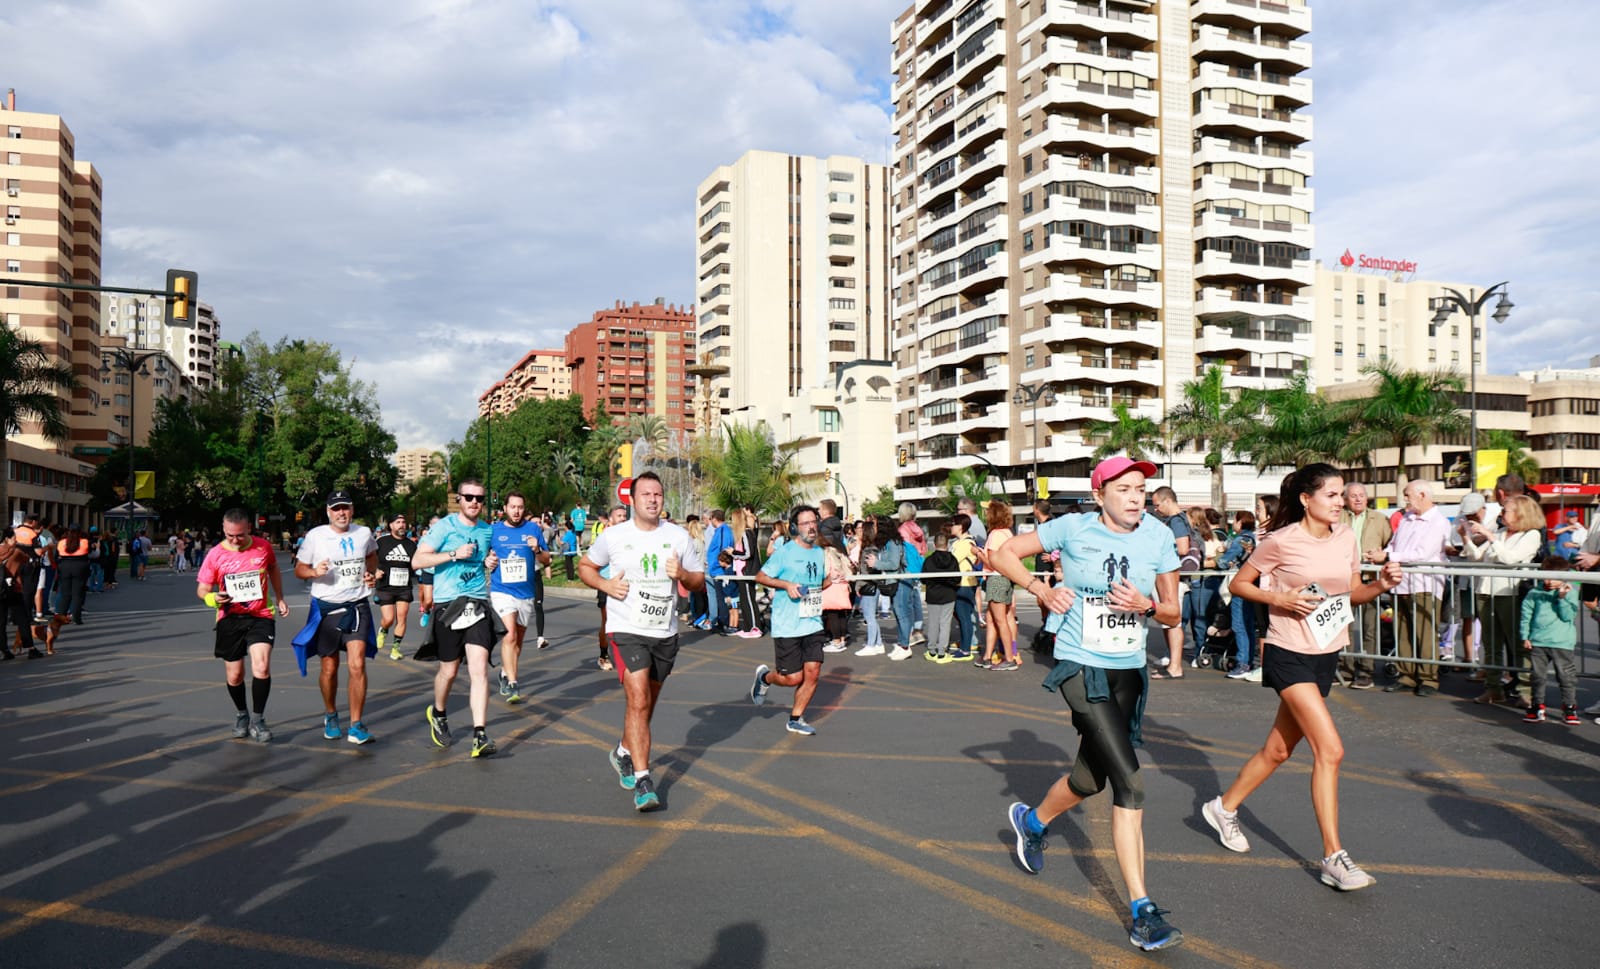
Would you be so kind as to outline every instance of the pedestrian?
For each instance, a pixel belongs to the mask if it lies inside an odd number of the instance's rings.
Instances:
[[[1263,685],[1278,693],[1278,709],[1264,745],[1245,763],[1224,793],[1202,805],[1201,814],[1226,848],[1240,853],[1250,850],[1236,814],[1245,800],[1290,757],[1302,738],[1312,749],[1311,799],[1322,839],[1321,882],[1342,892],[1365,888],[1376,882],[1350,858],[1339,837],[1338,775],[1345,748],[1325,702],[1338,664],[1338,652],[1348,644],[1353,605],[1367,603],[1400,584],[1400,564],[1389,562],[1373,582],[1362,582],[1359,542],[1351,527],[1340,523],[1344,484],[1337,469],[1317,462],[1287,476],[1275,510],[1274,527],[1229,584],[1233,596],[1267,605],[1269,622],[1262,658]],[[1265,589],[1254,581],[1264,575],[1271,585]]]
[[[597,664],[600,670],[608,672],[614,671],[609,639],[606,632],[607,622],[608,596],[603,590],[596,590],[596,600],[600,615],[597,636],[599,654]],[[595,521],[596,538],[608,527],[625,523],[628,519],[628,508],[621,505],[611,507],[605,519]],[[610,566],[605,566],[600,571],[600,578],[610,579]]]
[[[711,627],[719,635],[730,635],[729,622],[733,610],[731,602],[735,583],[728,581],[726,577],[732,574],[732,556],[731,549],[734,543],[733,529],[727,522],[727,513],[719,508],[708,512],[710,523],[707,539],[706,556],[707,575],[712,580],[707,586]]]
[[[17,625],[18,648],[30,659],[41,658],[45,655],[38,650],[34,637],[33,595],[41,572],[35,545],[36,530],[6,527],[0,531],[0,659],[10,660],[15,658],[4,629],[9,620]]]
[[[1149,676],[1145,646],[1147,618],[1172,625],[1180,621],[1176,554],[1170,529],[1145,512],[1145,482],[1157,470],[1153,464],[1118,455],[1098,463],[1089,480],[1100,514],[1061,516],[995,546],[988,554],[989,568],[1037,598],[1042,614],[1063,613],[1053,652],[1056,662],[1043,686],[1062,695],[1081,741],[1072,769],[1053,784],[1035,808],[1021,801],[1011,804],[1007,817],[1016,836],[1016,857],[1025,870],[1035,875],[1041,871],[1051,821],[1111,784],[1111,841],[1129,900],[1132,923],[1129,940],[1146,952],[1178,945],[1184,937],[1150,898],[1145,881],[1142,822],[1145,792],[1137,754]],[[1044,550],[1060,550],[1064,581],[1054,588],[1029,572],[1021,560]],[[1001,519],[994,511],[991,503],[990,542]]]
[[[1530,661],[1531,701],[1524,722],[1544,721],[1547,668],[1554,667],[1559,685],[1564,723],[1568,725],[1580,724],[1576,699],[1577,673],[1574,656],[1577,638],[1576,619],[1579,609],[1578,594],[1571,584],[1561,580],[1545,579],[1534,584],[1523,599],[1520,624],[1521,644]],[[1543,571],[1567,571],[1572,565],[1564,556],[1551,555],[1540,564]]]
[[[940,528],[933,533],[931,554],[924,560],[922,572],[931,574],[922,581],[926,597],[926,631],[925,658],[935,663],[946,664],[955,661],[949,651],[951,644],[951,630],[958,591],[962,579],[958,574],[940,575],[938,573],[957,573],[961,571],[960,565],[949,549],[950,539],[948,528]]]
[[[1365,486],[1358,482],[1350,482],[1345,489],[1345,507],[1341,514],[1341,523],[1349,527],[1356,536],[1364,568],[1381,564],[1385,557],[1384,549],[1393,537],[1386,516],[1369,507],[1369,497]],[[1376,602],[1355,607],[1355,620],[1352,626],[1352,636],[1357,653],[1366,654],[1350,660],[1341,655],[1340,665],[1341,673],[1346,675],[1351,689],[1363,690],[1373,688],[1375,667],[1372,656],[1381,653],[1378,629],[1378,608]]]
[[[222,527],[223,541],[209,550],[197,572],[197,597],[215,612],[214,656],[224,662],[226,689],[236,709],[233,737],[239,740],[248,737],[262,744],[274,737],[264,717],[271,688],[270,655],[275,639],[274,602],[277,617],[287,617],[289,608],[284,596],[276,556],[269,541],[251,534],[249,514],[236,507],[224,513]],[[251,663],[250,708],[246,710],[245,659]]]
[[[1400,659],[1397,678],[1383,688],[1387,693],[1405,689],[1409,678],[1414,693],[1422,697],[1437,692],[1439,673],[1436,663],[1438,640],[1437,619],[1444,586],[1441,576],[1407,572],[1396,591],[1395,624],[1396,650]],[[1404,565],[1445,562],[1450,525],[1448,518],[1433,503],[1431,483],[1413,479],[1404,488],[1406,507],[1386,551],[1386,561]]]
[[[819,524],[817,545],[822,548],[829,582],[823,589],[823,623],[827,641],[823,648],[825,654],[847,651],[849,619],[853,608],[851,576],[854,571],[847,553],[840,541],[843,537],[843,528],[835,530],[831,537],[822,527],[828,520],[825,516]]]
[[[90,553],[93,545],[79,527],[75,524],[68,527],[57,546],[61,595],[56,615],[69,616],[75,625],[83,625],[83,615],[90,574]]]
[[[991,671],[1013,671],[1020,668],[1015,640],[1016,628],[1011,612],[1014,589],[1014,580],[994,567],[993,553],[1015,536],[1012,530],[1014,519],[1009,503],[996,497],[989,502],[986,514],[987,539],[983,558],[989,573],[985,580],[984,592],[988,613],[984,652],[975,665]]]
[[[978,609],[977,601],[983,569],[979,562],[979,546],[972,532],[975,519],[965,511],[958,511],[950,520],[951,541],[948,549],[957,563],[957,569],[965,574],[957,587],[953,613],[956,625],[956,641],[947,652],[953,661],[968,659],[976,645],[976,620]]]
[[[1153,493],[1153,512],[1172,532],[1180,564],[1180,597],[1185,597],[1185,586],[1189,580],[1183,577],[1200,570],[1203,554],[1197,543],[1193,528],[1188,516],[1177,500],[1174,490],[1167,486],[1160,486]],[[1175,679],[1183,677],[1184,630],[1181,619],[1178,624],[1164,628],[1163,633],[1167,648],[1167,656],[1159,658],[1155,675]],[[1196,651],[1200,644],[1197,639]]]
[[[916,508],[911,502],[900,502],[897,511],[898,519],[897,530],[904,544],[904,572],[919,574],[922,570],[923,560],[930,550],[926,534],[916,519]],[[924,631],[925,617],[920,580],[916,579],[903,580],[902,588],[910,591],[906,601],[911,608],[912,624],[911,637],[907,645],[912,648],[927,642]]]
[[[1260,682],[1257,628],[1254,604],[1247,600],[1230,594],[1229,609],[1230,624],[1234,639],[1235,654],[1233,665],[1227,674],[1229,678]],[[1254,551],[1257,544],[1257,518],[1252,512],[1240,511],[1235,513],[1235,532],[1218,561],[1218,568],[1226,571],[1239,569]]]
[[[858,540],[852,551],[855,557],[857,579],[854,583],[857,591],[859,609],[862,615],[865,628],[864,643],[854,654],[859,657],[884,655],[884,648],[878,610],[883,584],[869,577],[880,572],[880,560],[887,533],[880,531],[876,519],[865,519],[857,526]]]
[[[1519,635],[1519,587],[1522,580],[1507,577],[1485,576],[1477,580],[1476,599],[1477,613],[1482,623],[1484,664],[1488,667],[1487,688],[1475,703],[1507,703],[1522,709],[1530,704],[1520,695],[1520,674],[1529,656],[1520,647],[1525,636]],[[1504,566],[1515,566],[1532,562],[1543,544],[1544,517],[1536,501],[1523,493],[1506,497],[1499,517],[1505,526],[1497,530],[1485,522],[1476,523],[1463,537],[1462,553],[1473,561]],[[1502,677],[1495,672],[1497,667],[1506,669],[1510,676]]]

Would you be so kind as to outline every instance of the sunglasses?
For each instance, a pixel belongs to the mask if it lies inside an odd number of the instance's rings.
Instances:
[[[462,493],[458,495],[458,499],[463,502],[468,501],[482,503],[486,498],[486,494],[470,494]]]

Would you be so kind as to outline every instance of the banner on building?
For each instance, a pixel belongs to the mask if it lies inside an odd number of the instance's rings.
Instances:
[[[1468,460],[1470,452],[1463,450],[1458,451],[1446,451],[1442,453],[1442,486],[1447,489],[1467,489],[1471,487],[1471,474]]]
[[[155,499],[155,481],[156,473],[152,471],[135,471],[134,499]]]
[[[1508,451],[1503,449],[1485,450],[1476,451],[1476,481],[1475,486],[1477,490],[1486,490],[1494,487],[1496,479],[1507,472],[1508,464]]]

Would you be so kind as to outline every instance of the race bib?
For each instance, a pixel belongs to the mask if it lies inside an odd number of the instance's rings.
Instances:
[[[528,559],[513,554],[500,560],[499,567],[502,580],[509,584],[522,583],[528,581]]]
[[[811,589],[798,601],[798,614],[801,619],[818,619],[823,615],[822,591]]]
[[[465,603],[460,613],[455,620],[450,623],[450,629],[458,631],[467,629],[486,619],[486,614],[475,600]]]
[[[1313,639],[1320,648],[1327,648],[1353,620],[1353,615],[1348,594],[1327,597],[1304,620]]]
[[[1145,647],[1145,625],[1143,616],[1136,613],[1115,611],[1107,607],[1104,597],[1085,595],[1082,599],[1084,609],[1082,637],[1083,649],[1103,655],[1114,656],[1130,655],[1143,652]]]
[[[261,572],[249,572],[223,575],[223,589],[234,603],[243,603],[260,601],[264,598]]]
[[[392,566],[387,570],[387,584],[394,587],[404,587],[408,585],[410,580],[410,572],[408,568]]]
[[[336,561],[333,565],[333,570],[336,575],[336,587],[340,589],[348,589],[361,587],[364,583],[364,559],[357,558]]]
[[[634,618],[634,625],[646,629],[666,629],[670,627],[675,596],[672,582],[647,582],[637,581],[630,584],[630,592],[638,597]]]

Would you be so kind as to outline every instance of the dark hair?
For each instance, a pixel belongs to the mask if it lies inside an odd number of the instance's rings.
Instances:
[[[1522,477],[1514,473],[1507,473],[1499,476],[1495,482],[1495,488],[1508,495],[1523,494],[1526,490],[1526,483]]]
[[[525,502],[526,504],[526,498],[524,494],[517,490],[510,490],[502,497],[502,505],[514,497]]]
[[[1152,498],[1155,502],[1159,503],[1166,500],[1171,500],[1176,501],[1176,492],[1169,486],[1164,485],[1155,489],[1152,493]]]
[[[664,484],[659,476],[656,472],[647,470],[634,476],[634,485],[641,481],[648,480],[656,482],[662,488],[663,494],[665,490]]]
[[[239,525],[239,524],[248,525],[252,524],[250,517],[246,511],[241,508],[236,507],[226,510],[222,516],[224,523]]]
[[[819,521],[823,517],[817,507],[805,504],[794,506],[788,517],[788,527],[791,532],[796,532],[798,528],[798,519],[802,513],[809,511],[816,515]],[[778,525],[782,522],[775,522],[774,525]]]
[[[484,487],[483,482],[479,479],[475,477],[468,477],[457,482],[456,491],[458,495],[461,488],[468,485],[476,485],[480,487]]]
[[[1253,531],[1257,525],[1256,517],[1252,511],[1237,511],[1234,517],[1236,522],[1241,530],[1248,530]]]
[[[1265,519],[1257,522],[1258,526],[1266,528],[1275,527],[1279,506],[1279,495],[1258,495],[1257,499],[1263,506],[1265,510]],[[1292,476],[1286,476],[1285,484],[1288,478]]]
[[[1541,569],[1544,571],[1565,571],[1570,569],[1571,563],[1565,556],[1559,555],[1549,555],[1541,562]]]
[[[1301,498],[1313,494],[1332,478],[1342,479],[1341,471],[1329,464],[1320,462],[1307,465],[1285,477],[1277,502],[1277,507],[1271,510],[1271,526],[1274,530],[1297,523],[1305,518],[1306,510]]]
[[[971,516],[959,512],[950,518],[950,523],[960,528],[965,533],[970,532],[971,524]]]

